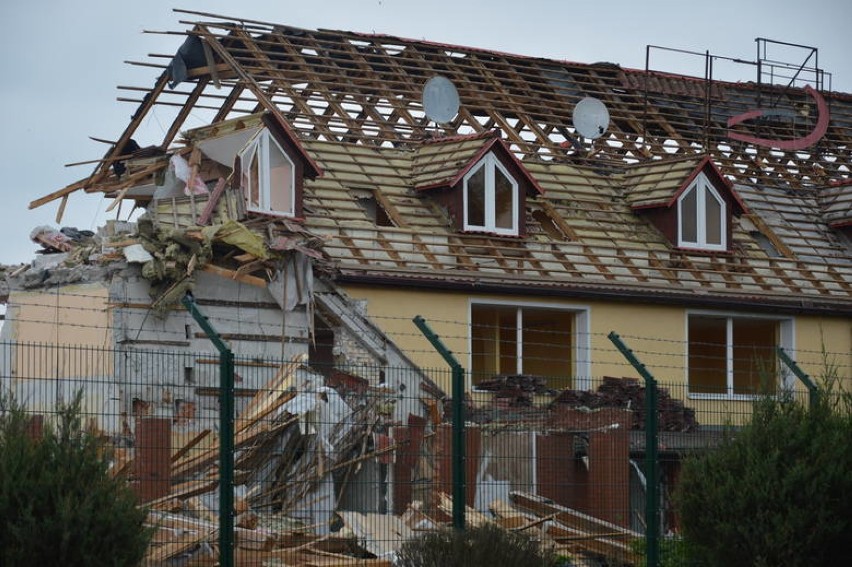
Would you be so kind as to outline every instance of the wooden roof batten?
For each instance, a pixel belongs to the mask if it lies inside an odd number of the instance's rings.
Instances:
[[[175,106],[176,117],[159,143],[162,150],[188,152],[195,139],[179,137],[193,108],[211,109],[212,126],[262,110],[328,175],[305,184],[304,205],[316,213],[304,223],[329,239],[327,248],[341,263],[341,275],[416,281],[472,281],[524,291],[534,279],[538,290],[580,288],[660,291],[673,287],[672,296],[684,297],[695,291],[711,296],[786,302],[794,295],[833,305],[849,306],[851,265],[849,252],[833,238],[819,211],[820,204],[837,216],[842,205],[826,188],[847,188],[852,152],[852,95],[824,93],[832,112],[825,137],[816,146],[794,151],[762,147],[728,137],[727,118],[745,113],[759,99],[752,85],[728,83],[711,84],[712,112],[706,113],[706,92],[688,78],[625,69],[611,64],[582,65],[388,36],[326,30],[310,30],[181,10],[205,20],[182,22],[190,27],[180,35],[200,37],[207,65],[189,70],[185,87],[167,91],[168,74],[165,70],[140,102],[127,128],[89,177],[32,203],[35,207],[82,188],[122,196],[135,178],[115,176],[110,169],[146,114],[159,103]],[[722,255],[703,255],[675,249],[631,210],[630,187],[645,174],[674,164],[666,181],[668,203],[695,170],[708,164],[741,203],[744,214],[733,222],[732,250]],[[528,175],[541,194],[527,200],[525,215],[529,234],[522,239],[453,233],[433,201],[416,189],[454,181],[489,143],[498,144]],[[448,76],[458,88],[462,106],[452,122],[436,125],[429,122],[420,101],[421,87],[434,73]],[[611,114],[611,129],[596,141],[579,139],[572,125],[571,108],[583,95],[603,99]],[[352,196],[358,189],[375,190],[396,227],[376,227]],[[794,125],[760,124],[760,135],[798,136],[816,121],[805,107]],[[751,236],[760,231],[781,254],[774,259]],[[782,95],[794,103],[808,103],[809,94],[794,90]]]
[[[185,100],[181,111],[160,146],[167,146],[182,126],[189,109],[204,95],[200,82],[227,84],[218,77],[230,71],[239,75],[231,92],[220,104],[214,120],[224,120],[243,91],[248,89],[262,107],[291,124],[304,137],[391,146],[431,136],[419,99],[421,86],[432,73],[445,74],[457,84],[464,105],[453,123],[443,126],[444,134],[454,135],[498,127],[520,159],[594,160],[597,167],[619,167],[654,155],[644,148],[670,142],[674,155],[709,153],[729,177],[749,177],[769,183],[789,182],[774,168],[761,167],[749,155],[735,151],[743,143],[718,136],[728,130],[726,124],[707,124],[713,117],[699,107],[705,100],[696,100],[695,117],[675,102],[684,95],[663,87],[653,89],[650,96],[630,87],[635,75],[646,86],[655,75],[608,65],[583,65],[382,35],[323,30],[311,31],[259,21],[188,10],[174,11],[210,20],[180,22],[193,27],[183,34],[203,37],[202,45],[223,64],[209,66]],[[613,125],[608,135],[594,142],[582,141],[578,150],[570,115],[573,101],[583,93],[604,99],[611,111]],[[162,80],[146,96],[133,118],[146,114],[163,93]],[[64,196],[80,187],[79,182],[31,203],[33,208]],[[112,159],[138,126],[133,120],[106,159]],[[82,186],[94,187],[109,174],[105,163]],[[725,99],[725,87],[714,84],[710,96],[731,107]],[[847,176],[833,159],[826,167],[837,177]],[[342,106],[349,100],[361,107],[354,115]],[[666,139],[648,133],[655,122]],[[807,183],[807,176],[799,175],[792,182]],[[805,161],[793,152],[789,157],[795,162]],[[660,72],[661,84],[673,77]],[[260,82],[271,84],[268,92],[260,87]],[[748,91],[749,86],[735,85],[738,90]]]

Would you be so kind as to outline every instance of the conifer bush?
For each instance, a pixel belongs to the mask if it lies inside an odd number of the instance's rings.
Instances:
[[[135,497],[124,481],[112,478],[107,472],[108,458],[101,440],[82,426],[79,394],[72,403],[59,406],[56,414],[47,420],[43,437],[35,438],[27,431],[30,418],[14,398],[0,392],[0,549],[0,566],[62,565],[67,567],[136,566],[141,562],[152,532],[143,525],[147,512],[137,507]]]
[[[785,398],[766,397],[755,404],[752,420],[719,448],[685,460],[676,496],[683,535],[691,551],[707,565],[756,566],[852,565],[852,405],[848,394],[833,395],[829,388],[814,407]]]

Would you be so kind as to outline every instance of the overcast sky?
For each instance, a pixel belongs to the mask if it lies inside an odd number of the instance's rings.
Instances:
[[[39,246],[28,241],[31,229],[41,224],[53,225],[59,201],[31,211],[27,203],[88,175],[94,166],[63,167],[68,163],[100,158],[107,148],[87,136],[117,139],[137,105],[116,101],[118,85],[151,87],[159,70],[123,64],[125,60],[146,61],[148,53],[173,54],[181,42],[180,37],[141,33],[145,30],[184,30],[180,20],[200,19],[171,11],[176,7],[313,29],[324,28],[380,33],[586,63],[609,61],[626,67],[645,68],[645,45],[650,44],[754,60],[756,36],[819,47],[819,65],[833,75],[833,89],[852,93],[852,3],[845,0],[776,0],[646,1],[496,0],[477,2],[469,0],[250,0],[232,1],[146,0],[135,2],[108,0],[3,0],[0,15],[5,25],[0,40],[0,179],[3,195],[0,204],[0,263],[10,264],[29,261]],[[62,224],[92,231],[116,213],[104,213],[107,204],[101,195],[72,194]],[[658,50],[651,65],[662,70],[703,73],[701,59],[666,60]],[[747,81],[755,79],[748,67],[744,66],[722,78]],[[161,131],[169,124],[157,124],[155,114],[146,126]],[[142,147],[162,139],[138,139]],[[125,205],[122,218],[130,211]]]

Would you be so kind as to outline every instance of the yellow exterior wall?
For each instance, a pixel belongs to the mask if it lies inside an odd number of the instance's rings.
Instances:
[[[367,300],[367,312],[381,328],[420,366],[427,369],[446,369],[446,364],[411,321],[417,315],[422,315],[464,366],[468,366],[468,315],[470,296],[466,293],[401,290],[347,286],[346,291],[352,298]],[[660,306],[635,306],[627,304],[609,304],[585,301],[581,299],[546,297],[530,297],[485,294],[476,296],[476,300],[544,304],[567,307],[588,308],[591,314],[590,323],[593,377],[613,376],[618,377],[636,375],[606,336],[614,330],[629,344],[632,338],[649,336],[666,341],[683,341],[685,320],[683,309]],[[661,357],[652,354],[642,361],[648,366],[671,366],[671,354]],[[667,381],[674,379],[675,374],[670,372]]]
[[[7,339],[16,342],[15,375],[18,379],[29,378],[47,379],[74,378],[82,376],[105,376],[113,374],[113,358],[110,350],[114,349],[108,288],[98,283],[67,286],[51,290],[25,291],[15,291],[10,294],[9,307],[11,314],[6,323],[12,326],[4,334]]]
[[[7,337],[11,340],[22,342],[33,342],[43,344],[90,346],[112,348],[111,315],[108,307],[109,291],[103,284],[95,283],[67,286],[49,290],[27,291],[14,291],[10,294],[9,307],[12,311],[8,318],[13,327]]]
[[[11,343],[3,346],[3,354],[7,357],[2,366],[10,372],[12,380],[11,385],[17,396],[33,411],[53,414],[57,400],[69,401],[78,392],[82,392],[82,410],[98,417],[99,425],[103,427],[117,419],[118,411],[115,400],[113,338],[108,288],[100,283],[67,286],[56,289],[32,291],[13,291],[10,295],[2,337]]]
[[[742,422],[750,413],[750,400],[687,397],[686,378],[687,308],[662,305],[633,305],[627,302],[608,303],[569,298],[496,295],[484,294],[475,296],[477,300],[522,303],[529,302],[588,309],[591,338],[591,376],[593,385],[604,377],[640,377],[606,336],[614,330],[673,397],[684,399],[687,406],[695,409],[699,423]],[[446,392],[450,391],[446,364],[411,321],[417,315],[422,315],[466,369],[469,363],[468,323],[470,295],[465,293],[408,289],[374,288],[349,285],[345,290],[354,298],[367,301],[367,313],[413,361],[426,370],[435,369],[431,376]],[[794,321],[795,353],[791,353],[806,373],[819,378],[823,368],[823,351],[829,352],[849,388],[852,365],[852,322],[848,319],[799,316]],[[802,386],[796,380],[796,389],[803,390]],[[738,309],[730,313],[748,313]]]
[[[830,367],[836,368],[836,372],[842,383],[842,387],[848,391],[852,391],[852,323],[849,319],[829,318],[803,317],[797,318],[796,335],[796,354],[795,359],[802,369],[819,383]]]

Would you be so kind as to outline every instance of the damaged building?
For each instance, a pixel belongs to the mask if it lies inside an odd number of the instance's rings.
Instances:
[[[132,221],[112,221],[95,233],[38,227],[31,236],[45,251],[32,264],[6,269],[3,375],[34,411],[45,411],[80,388],[98,427],[126,443],[115,474],[139,472],[131,448],[143,417],[170,421],[171,465],[157,474],[163,485],[145,496],[157,512],[216,508],[203,500],[213,488],[219,367],[207,337],[180,302],[188,294],[236,355],[238,495],[247,512],[284,511],[319,530],[296,537],[290,528],[245,525],[246,549],[300,549],[321,535],[335,554],[357,538],[373,557],[385,557],[414,530],[447,521],[451,479],[447,401],[451,373],[411,320],[422,314],[464,368],[469,420],[466,478],[469,519],[517,527],[544,523],[542,535],[573,551],[636,562],[627,542],[640,536],[644,515],[634,502],[644,480],[634,460],[643,454],[642,388],[607,338],[609,332],[657,341],[642,360],[674,388],[660,400],[665,442],[673,454],[699,447],[691,434],[728,416],[705,411],[717,402],[746,413],[760,387],[801,389],[776,360],[778,346],[804,366],[821,364],[821,352],[840,353],[846,385],[852,365],[852,216],[849,169],[852,147],[852,95],[824,90],[822,69],[800,66],[801,85],[775,85],[763,75],[736,83],[621,68],[617,65],[568,63],[381,35],[298,28],[192,13],[198,19],[182,32],[187,40],[139,100],[133,118],[89,176],[30,203],[32,207],[65,202],[76,192],[97,193],[141,212]],[[197,551],[214,529],[196,514],[195,535],[180,546],[155,548],[158,561]],[[161,139],[136,139],[142,123],[157,108],[173,117]],[[368,537],[360,514],[369,514],[387,537]],[[207,117],[202,127],[189,127],[190,114]]]

